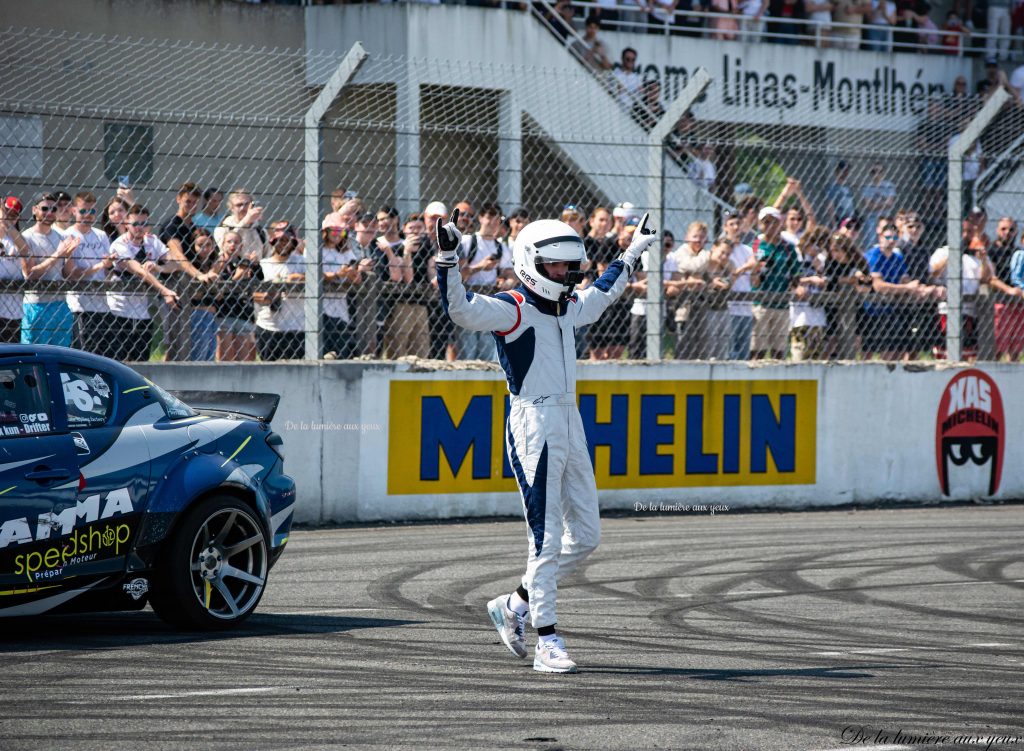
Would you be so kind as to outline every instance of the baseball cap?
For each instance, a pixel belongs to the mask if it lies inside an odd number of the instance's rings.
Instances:
[[[846,160],[839,160],[837,164],[837,169],[842,170],[843,170],[847,169],[849,165],[848,164]]]
[[[357,223],[361,223],[367,225],[376,221],[376,212],[364,212],[357,217]]]
[[[613,210],[613,218],[627,218],[634,215],[634,210],[635,208],[633,204],[629,202],[624,202],[617,205]]]
[[[60,190],[54,191],[55,200],[59,202],[72,202],[72,197],[66,191]]]
[[[23,203],[15,196],[11,195],[6,197],[4,203],[4,208],[9,211],[20,213],[23,211]]]
[[[987,56],[984,61],[985,67],[993,67],[998,65],[998,60],[996,56]]]
[[[773,206],[764,206],[759,212],[758,217],[758,221],[761,221],[768,217],[770,217],[776,220],[781,220],[781,214],[779,210]]]
[[[431,201],[425,208],[423,214],[425,215],[446,216],[446,218],[449,214],[448,210],[444,203],[437,201]]]
[[[847,216],[842,219],[840,223],[840,228],[848,228],[859,229],[862,225],[862,220],[856,216]]]
[[[743,182],[735,185],[733,191],[735,196],[739,197],[740,196],[753,195],[754,192],[752,187],[749,183]]]
[[[978,205],[973,205],[968,213],[968,216],[973,217],[978,217],[986,215],[986,212],[984,208]]]
[[[344,228],[346,225],[342,222],[338,212],[332,212],[327,215],[322,222],[321,228],[326,229],[334,227]]]
[[[52,202],[56,202],[58,199],[55,193],[49,192],[40,192],[34,196],[31,205],[35,206],[40,203],[45,201]]]

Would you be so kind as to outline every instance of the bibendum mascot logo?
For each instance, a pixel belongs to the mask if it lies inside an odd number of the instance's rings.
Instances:
[[[958,496],[965,493],[972,497],[984,494],[995,495],[999,487],[1004,456],[1005,428],[1002,399],[996,383],[985,373],[976,369],[970,369],[956,374],[946,388],[939,403],[936,432],[936,454],[940,484],[943,495]]]

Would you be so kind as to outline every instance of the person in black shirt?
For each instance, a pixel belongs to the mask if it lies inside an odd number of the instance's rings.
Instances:
[[[857,341],[857,317],[862,296],[871,290],[872,282],[868,265],[851,238],[845,234],[834,233],[828,243],[828,255],[825,262],[824,275],[827,281],[826,292],[833,293],[831,301],[826,304],[826,316],[827,320],[825,353],[829,359],[850,360],[855,358],[859,347]]]
[[[249,256],[243,255],[243,238],[236,230],[228,230],[223,237],[221,253],[212,269],[221,282],[214,299],[215,314],[217,321],[217,351],[216,356],[218,361],[256,361],[254,310],[251,284],[263,279],[259,251],[251,251]]]
[[[193,307],[190,319],[191,328],[190,347],[190,361],[213,361],[216,356],[217,329],[216,312],[216,294],[212,285],[204,285],[200,294],[192,299]],[[215,279],[216,275],[212,270],[220,253],[212,235],[209,231],[197,227],[190,238],[193,250],[193,264],[207,279]]]
[[[181,272],[187,275],[191,281],[180,293],[180,307],[176,310],[162,309],[164,343],[166,348],[165,360],[170,361],[184,361],[191,358],[191,328],[192,298],[204,292],[194,283],[203,284],[213,279],[212,275],[200,271],[195,265],[195,252],[193,234],[195,228],[192,219],[202,192],[194,182],[186,182],[180,186],[176,198],[177,212],[161,224],[157,230],[158,237],[168,248],[169,258],[176,263]]]
[[[995,269],[995,275],[1002,280],[1009,280],[1011,276],[1011,259],[1018,246],[1016,242],[1017,234],[1017,222],[1012,218],[1004,215],[998,221],[994,238],[988,249],[988,256]]]

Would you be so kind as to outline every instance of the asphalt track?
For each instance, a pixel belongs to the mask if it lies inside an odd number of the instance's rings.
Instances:
[[[601,549],[562,590],[559,621],[582,672],[561,677],[537,673],[501,646],[482,607],[489,598],[513,585],[526,545],[523,523],[511,521],[296,531],[256,614],[243,630],[214,636],[170,632],[151,612],[0,623],[0,749],[289,749],[293,748],[482,749],[838,749],[973,748],[1024,751],[1024,505],[1001,506],[797,513],[679,513],[605,519]],[[906,742],[906,735],[950,736],[939,743]],[[982,737],[979,743],[954,743],[958,736]]]

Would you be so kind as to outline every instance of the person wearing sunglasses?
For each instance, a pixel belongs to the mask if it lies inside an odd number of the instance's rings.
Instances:
[[[475,221],[477,217],[473,204],[467,200],[462,200],[454,206],[459,209],[459,222],[458,229],[464,236],[472,233],[475,225]]]
[[[255,203],[250,192],[245,188],[236,188],[228,194],[228,213],[213,233],[218,246],[223,249],[225,236],[229,230],[236,230],[243,239],[242,255],[247,256],[254,252],[258,252],[260,258],[268,257],[271,252],[267,234],[261,225],[263,220],[263,207]]]
[[[76,238],[65,238],[54,226],[57,214],[57,196],[51,193],[42,193],[35,198],[32,208],[35,224],[23,233],[23,237],[29,248],[29,252],[21,258],[23,276],[28,283],[24,296],[21,341],[26,344],[52,344],[71,347],[74,320],[63,293],[44,289],[33,289],[32,282],[51,282],[63,280],[64,263],[81,241]]]
[[[72,204],[73,223],[64,236],[77,238],[80,242],[70,257],[64,263],[63,276],[70,281],[103,281],[113,265],[110,253],[110,241],[106,234],[94,226],[97,220],[96,196],[87,190],[77,193]],[[108,357],[109,333],[112,323],[105,296],[102,292],[96,293],[73,291],[67,293],[66,300],[75,320],[75,345],[89,352]]]
[[[157,292],[164,303],[173,308],[178,307],[178,295],[159,281],[158,274],[176,271],[175,263],[169,260],[167,246],[154,234],[150,233],[150,211],[144,206],[136,204],[129,208],[126,222],[127,232],[111,244],[111,252],[115,259],[114,268],[119,278],[135,277]],[[120,290],[107,292],[107,301],[112,317],[110,357],[121,361],[149,361],[152,330],[148,296],[144,289]]]
[[[890,222],[882,226],[878,234],[879,242],[869,250],[865,257],[871,273],[873,292],[877,295],[891,298],[912,296],[918,297],[930,294],[932,288],[910,277],[905,260],[896,243],[898,236],[895,224]],[[908,331],[908,316],[904,307],[887,302],[875,302],[869,301],[864,304],[864,347],[866,359],[873,353],[880,353],[884,360],[896,360],[904,353],[909,352]]]

